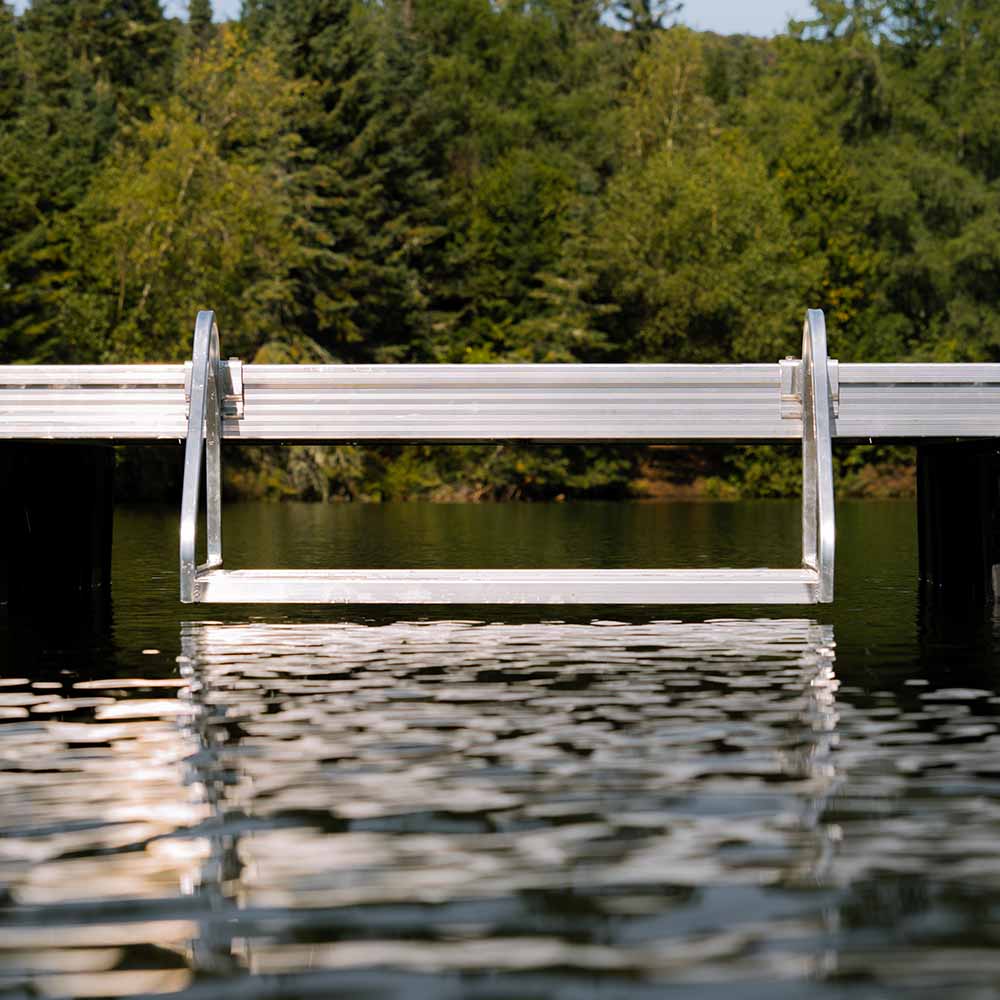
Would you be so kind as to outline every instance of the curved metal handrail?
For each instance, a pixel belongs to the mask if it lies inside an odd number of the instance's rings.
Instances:
[[[832,451],[832,401],[829,377],[825,318],[822,310],[808,310],[804,324],[802,355],[803,491],[803,566],[815,570],[818,575],[817,600],[821,603],[832,602],[834,593],[835,525]]]
[[[194,333],[193,356],[187,436],[185,450],[180,529],[180,601],[191,604],[197,600],[196,577],[198,569],[222,566],[221,519],[221,425],[220,356],[219,335],[214,312],[205,310],[198,313]],[[207,560],[200,568],[196,562],[197,524],[203,451],[205,455],[206,484]]]
[[[224,368],[220,360],[219,334],[213,311],[201,311],[195,325],[180,527],[180,600],[186,604],[204,600],[209,587],[225,588],[227,574],[200,573],[222,567],[221,520],[221,436]],[[834,598],[835,523],[832,455],[833,403],[824,314],[819,310],[808,310],[804,326],[802,360],[795,368],[802,405],[803,504],[803,570],[803,579],[783,581],[795,601],[803,599],[796,587],[801,585],[809,600],[828,604]],[[206,472],[207,560],[197,566],[197,527],[203,454]],[[307,580],[306,600],[333,601],[330,581],[315,574]],[[212,596],[216,600],[251,599],[263,591],[246,586],[252,575],[243,574],[228,596]],[[363,589],[356,594],[367,602],[371,595]],[[273,601],[273,592],[263,589],[270,595],[259,599]]]

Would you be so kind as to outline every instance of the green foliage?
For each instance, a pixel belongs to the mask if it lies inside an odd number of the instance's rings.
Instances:
[[[202,47],[212,40],[214,33],[212,22],[212,7],[211,0],[189,0],[188,7],[188,29],[195,46]]]
[[[16,22],[13,8],[3,0],[0,4],[0,123],[6,124],[15,119],[18,111],[24,81],[19,58],[16,34]]]
[[[600,22],[598,5],[579,0],[554,0],[529,6],[495,6],[484,0],[449,0],[417,10],[416,29],[426,38],[435,117],[442,124],[445,176],[443,195],[447,234],[439,257],[432,323],[418,356],[442,360],[582,360],[602,350],[607,339],[598,322],[610,310],[589,300],[596,278],[587,250],[599,194],[614,161],[615,84],[621,59]]]
[[[972,0],[816,0],[814,15],[773,40],[700,34],[672,25],[676,4],[649,0],[244,0],[240,25],[214,26],[210,0],[189,0],[187,25],[165,18],[159,0],[34,0],[20,16],[0,0],[0,361],[178,360],[187,356],[194,312],[204,305],[218,310],[228,351],[269,363],[416,361],[480,362],[767,361],[798,351],[802,310],[815,305],[827,311],[832,353],[843,360],[1000,361],[1000,60],[1000,7]],[[250,449],[232,469],[231,490],[265,496],[534,498],[628,494],[653,466],[632,450],[493,446],[465,447]],[[798,458],[773,447],[731,454],[712,483],[720,494],[784,495],[798,490]],[[859,495],[907,489],[904,452],[854,449],[838,459],[845,491]]]
[[[795,446],[758,445],[734,449],[726,456],[721,474],[710,478],[706,484],[706,494],[718,498],[733,499],[741,497],[772,498],[800,496],[802,484],[801,450]],[[892,498],[913,495],[915,487],[915,462],[912,448],[889,445],[860,445],[834,448],[835,489],[838,497],[851,498]]]
[[[297,110],[296,125],[314,153],[306,211],[307,261],[294,272],[302,308],[295,322],[310,338],[347,360],[372,360],[405,354],[427,325],[427,274],[432,245],[443,233],[435,196],[439,183],[431,174],[432,144],[437,127],[428,110],[425,51],[413,32],[406,4],[356,5],[346,0],[289,0],[279,5],[255,4],[245,12],[253,31],[269,43],[295,78],[310,83],[310,99]]]
[[[611,5],[615,15],[620,22],[629,29],[629,38],[644,51],[651,44],[654,32],[666,28],[668,17],[679,10],[683,4],[669,2],[669,0],[617,0]]]
[[[110,107],[113,117],[127,117],[161,99],[167,93],[172,77],[174,29],[164,16],[158,0],[34,0],[20,20],[23,46],[32,80],[46,104],[53,112],[68,99],[71,92],[82,85],[94,87],[98,101]]]
[[[796,322],[813,269],[794,254],[795,243],[778,187],[768,175],[764,159],[740,128],[719,126],[716,106],[705,94],[702,44],[694,33],[679,29],[661,36],[637,66],[623,116],[624,163],[608,188],[594,245],[604,263],[602,285],[619,310],[612,321],[617,328],[615,338],[624,357],[652,361],[770,360],[793,349]]]
[[[9,97],[3,102],[8,110],[0,124],[0,188],[4,211],[0,223],[0,359],[62,360],[90,355],[77,330],[67,330],[60,323],[72,267],[66,235],[66,219],[85,195],[121,124],[144,118],[150,106],[167,95],[173,68],[173,27],[163,16],[158,0],[35,0],[17,22],[13,48],[3,44],[2,79],[13,80],[21,91],[14,107]],[[7,6],[0,24],[0,42],[11,39]]]
[[[371,453],[363,496],[383,500],[406,500],[420,497],[443,500],[561,500],[574,497],[620,497],[629,495],[631,484],[638,476],[637,455],[634,450],[623,452],[600,447],[534,448],[505,444],[451,447],[415,445]]]
[[[297,238],[296,171],[304,152],[299,136],[289,128],[289,112],[302,99],[303,86],[282,78],[272,53],[250,51],[236,31],[224,29],[218,44],[188,57],[182,90],[141,124],[108,157],[82,203],[67,222],[73,283],[63,310],[62,325],[83,332],[104,359],[184,358],[189,352],[192,302],[216,308],[230,349],[246,354],[283,332],[282,313],[294,303],[295,289],[290,274],[306,254]]]

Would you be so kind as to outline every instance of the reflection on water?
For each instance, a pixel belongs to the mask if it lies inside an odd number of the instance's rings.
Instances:
[[[0,997],[101,997],[168,993],[194,998],[316,997],[517,1000],[660,997],[674,990],[703,997],[990,996],[1000,976],[1000,699],[996,674],[998,630],[972,621],[918,620],[911,596],[874,561],[848,556],[832,621],[754,617],[669,622],[643,610],[622,621],[469,618],[289,620],[279,608],[255,622],[236,609],[225,622],[180,622],[169,578],[160,601],[115,595],[116,633],[36,636],[0,661]],[[874,533],[862,556],[897,543]]]
[[[831,754],[837,726],[832,630],[807,621],[743,621],[507,625],[444,621],[386,625],[184,625],[178,679],[117,678],[40,691],[26,682],[5,685],[5,708],[19,715],[19,730],[4,733],[6,802],[3,859],[11,905],[0,954],[12,986],[16,970],[57,995],[97,996],[128,989],[177,990],[207,975],[305,974],[312,990],[339,988],[343,971],[367,970],[374,988],[394,989],[375,969],[410,970],[426,978],[485,969],[532,977],[535,989],[584,975],[641,983],[683,977],[802,976],[823,963],[825,917],[798,896],[828,879],[838,832],[820,817],[839,780]],[[745,918],[724,915],[738,901]]]

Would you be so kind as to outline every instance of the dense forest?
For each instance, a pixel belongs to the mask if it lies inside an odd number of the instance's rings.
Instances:
[[[190,0],[188,20],[167,19],[158,0],[34,0],[22,14],[0,2],[0,363],[181,360],[188,357],[195,310],[218,311],[226,354],[267,362],[670,362],[769,361],[798,352],[804,308],[826,309],[832,354],[842,360],[1000,361],[1000,5],[993,0],[815,0],[815,16],[770,39],[697,33],[678,25],[672,4],[647,0],[245,0],[239,22],[213,25],[209,0]],[[775,449],[734,450],[706,466],[696,454],[636,449],[488,447],[242,449],[230,467],[229,490],[245,495],[335,498],[642,495],[679,468],[715,492],[776,495],[796,490],[796,465]],[[842,489],[906,489],[905,456],[858,447],[840,456]]]

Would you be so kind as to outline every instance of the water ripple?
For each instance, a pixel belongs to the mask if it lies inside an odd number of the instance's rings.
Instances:
[[[832,627],[794,618],[692,622],[293,624],[185,623],[175,658],[133,676],[73,675],[32,681],[16,671],[0,684],[0,997],[174,994],[184,997],[652,997],[666,986],[697,988],[699,995],[833,996],[859,982],[911,992],[980,988],[997,978],[1000,788],[997,696],[989,687],[928,681],[875,692],[840,684]]]

